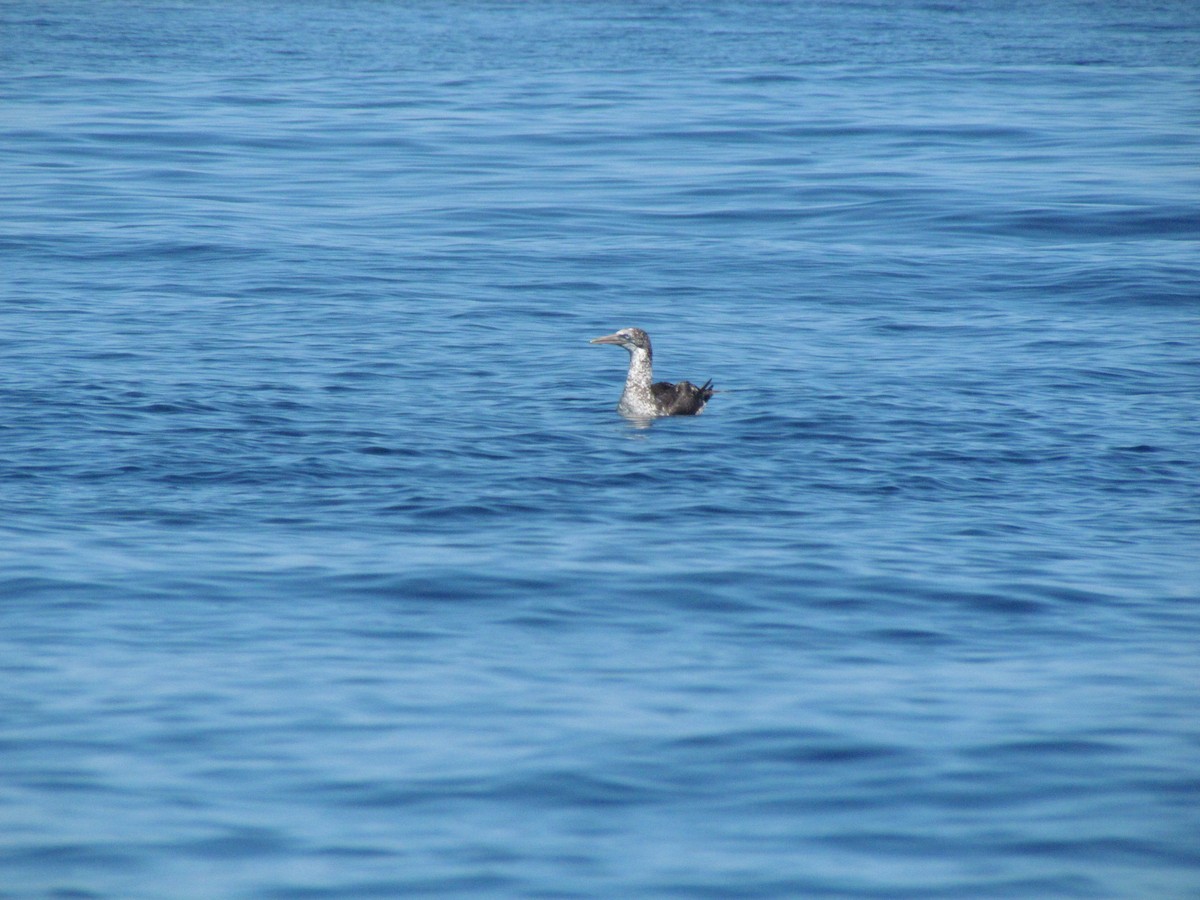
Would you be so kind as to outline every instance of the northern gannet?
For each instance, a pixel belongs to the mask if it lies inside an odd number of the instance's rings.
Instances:
[[[590,340],[594,344],[610,344],[624,347],[631,354],[626,382],[618,406],[618,411],[627,416],[641,418],[699,414],[714,392],[711,379],[700,387],[685,381],[674,384],[653,381],[651,344],[649,336],[643,329],[630,327],[622,329],[613,334]]]

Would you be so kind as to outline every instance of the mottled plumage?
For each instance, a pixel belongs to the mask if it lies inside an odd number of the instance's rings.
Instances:
[[[617,410],[625,415],[639,418],[699,414],[714,392],[711,379],[700,387],[686,381],[675,384],[664,382],[653,382],[651,344],[648,334],[640,328],[625,328],[613,334],[594,339],[590,343],[611,344],[623,347],[630,352],[630,362],[626,382]]]

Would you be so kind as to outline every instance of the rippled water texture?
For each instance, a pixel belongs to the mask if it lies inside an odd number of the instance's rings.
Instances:
[[[1193,3],[342,2],[12,3],[0,9],[0,898],[550,897],[1169,898],[1200,896],[1200,369],[1198,355],[1200,13]],[[626,353],[586,341],[633,324],[652,333],[657,375],[720,388],[703,416],[635,426],[616,415]]]

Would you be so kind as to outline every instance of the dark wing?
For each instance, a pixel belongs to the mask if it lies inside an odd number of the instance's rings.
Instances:
[[[655,383],[650,387],[656,403],[664,415],[695,415],[699,413],[713,394],[711,378],[702,388],[685,381],[675,384],[663,382]]]

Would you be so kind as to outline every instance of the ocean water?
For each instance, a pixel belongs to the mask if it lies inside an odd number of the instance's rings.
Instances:
[[[0,898],[723,897],[1200,898],[1200,8],[1191,2],[531,2],[35,2],[7,0],[0,13]],[[657,376],[720,388],[702,416],[631,424],[616,414],[627,354],[586,340],[632,324],[652,333]]]

